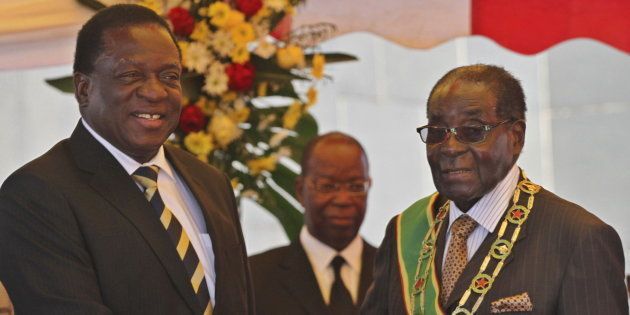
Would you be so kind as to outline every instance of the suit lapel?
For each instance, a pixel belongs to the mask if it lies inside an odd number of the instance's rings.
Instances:
[[[466,266],[454,287],[453,291],[448,300],[446,309],[449,309],[453,304],[458,302],[461,297],[469,286],[472,280],[478,273],[482,262],[489,252],[498,235],[498,232],[503,221],[503,219],[501,219],[492,233],[488,234],[480,246]],[[513,260],[515,251],[518,251],[519,242],[526,237],[527,225],[527,220],[523,225],[510,255],[505,259],[502,271]],[[501,217],[504,218],[511,205],[511,201]],[[509,235],[504,235],[503,239],[511,239],[511,234]],[[491,274],[492,270],[486,270],[484,273]]]
[[[360,308],[366,293],[373,281],[373,276],[374,262],[376,249],[369,244],[363,240],[363,249],[361,258],[362,264],[360,274],[358,297],[357,303]]]
[[[179,258],[171,240],[160,223],[156,212],[146,200],[133,180],[113,156],[79,123],[70,139],[72,151],[78,166],[85,171],[92,173],[88,184],[123,216],[129,220],[150,246],[170,277],[181,296],[193,311],[197,313],[201,311],[191,286],[188,281],[185,269]]]
[[[308,314],[319,315],[329,314],[329,310],[325,304],[316,279],[310,263],[302,246],[298,243],[293,243],[290,252],[280,264],[281,277],[278,280],[287,290],[293,298],[297,300],[298,304],[302,305]]]

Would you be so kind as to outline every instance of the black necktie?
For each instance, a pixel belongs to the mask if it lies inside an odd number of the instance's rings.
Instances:
[[[145,196],[156,211],[163,226],[171,238],[184,265],[189,276],[190,283],[204,312],[203,315],[211,315],[213,312],[205,277],[203,267],[185,231],[177,219],[165,205],[160,195],[157,185],[157,181],[159,168],[154,165],[150,166],[143,166],[139,168],[132,174],[135,181],[143,187]]]
[[[346,262],[344,258],[340,256],[337,256],[332,260],[331,265],[333,268],[335,278],[331,290],[329,308],[332,315],[347,315],[358,314],[358,310],[354,304],[350,293],[344,284],[340,274],[341,268]]]

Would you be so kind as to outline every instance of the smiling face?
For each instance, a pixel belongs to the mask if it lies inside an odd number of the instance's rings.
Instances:
[[[492,189],[505,177],[520,154],[524,141],[524,124],[522,121],[503,124],[491,130],[483,142],[472,144],[461,143],[450,133],[448,139],[439,144],[427,145],[427,157],[432,173],[434,183],[438,192],[455,203],[462,211],[466,211],[476,203],[481,197]],[[457,80],[436,89],[428,104],[428,115],[429,125],[443,127],[476,126],[487,124],[492,126],[504,120],[497,116],[496,97],[486,84]]]
[[[298,199],[305,209],[304,218],[306,226],[311,235],[327,245],[340,251],[346,247],[356,236],[364,219],[367,202],[367,192],[359,193],[349,191],[347,184],[369,182],[369,177],[367,159],[359,147],[342,139],[329,139],[318,142],[313,149],[309,158],[307,175],[298,178],[296,188]],[[328,192],[321,192],[316,189],[316,182],[320,185],[328,185],[341,184],[342,188],[336,191]]]
[[[89,74],[75,73],[75,82],[76,96],[79,103],[82,116],[96,132],[117,148],[139,162],[143,163],[151,159],[177,126],[181,108],[181,87],[180,82],[181,66],[177,48],[166,30],[161,26],[152,23],[124,28],[115,28],[106,31],[103,38],[104,50],[95,62],[93,72]]]

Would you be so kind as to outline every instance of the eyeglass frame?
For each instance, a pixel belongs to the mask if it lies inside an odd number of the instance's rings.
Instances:
[[[468,144],[476,144],[485,141],[489,133],[495,128],[499,126],[509,122],[513,123],[521,120],[519,119],[507,119],[505,120],[493,125],[491,124],[486,124],[475,126],[469,126],[447,127],[440,127],[428,125],[417,127],[416,131],[419,135],[422,141],[426,144],[435,145],[443,143],[449,138],[449,134],[454,134],[457,141],[461,143]],[[470,128],[474,128],[478,127],[482,128],[484,133],[482,139],[478,141],[472,142],[464,141],[460,139],[458,135],[457,130],[461,128]],[[438,129],[444,129],[446,133],[444,137],[440,142],[432,143],[427,143],[425,139],[423,139],[422,130],[431,128]]]
[[[360,181],[363,187],[363,191],[353,191],[349,186],[358,182],[359,180],[355,181],[343,182],[333,182],[331,183],[333,187],[329,190],[323,190],[317,185],[316,180],[321,179],[325,179],[325,177],[315,176],[306,176],[311,180],[307,181],[310,182],[314,190],[322,194],[328,194],[337,193],[341,191],[342,186],[344,186],[344,190],[348,193],[352,195],[365,195],[369,190],[371,186],[371,179],[369,178],[365,179],[361,179]]]

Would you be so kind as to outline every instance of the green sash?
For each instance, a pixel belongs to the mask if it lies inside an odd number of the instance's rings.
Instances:
[[[439,195],[435,192],[433,195],[423,198],[412,205],[397,217],[397,247],[400,276],[403,292],[403,298],[408,314],[411,314],[413,309],[413,315],[420,314],[444,314],[439,304],[439,288],[437,274],[435,271],[435,266],[434,259],[426,259],[423,269],[428,266],[429,274],[425,281],[429,282],[425,284],[415,278],[418,266],[419,254],[425,245],[423,242],[425,236],[435,220],[434,203]],[[433,240],[437,239],[437,235],[432,235]],[[419,292],[422,286],[424,293]]]

